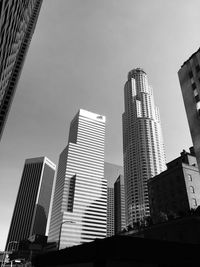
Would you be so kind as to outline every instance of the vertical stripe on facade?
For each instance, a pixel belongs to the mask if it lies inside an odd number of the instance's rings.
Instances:
[[[55,172],[55,165],[46,158],[42,156],[41,158],[27,159],[25,162],[19,189],[12,218],[9,232],[7,240],[7,244],[11,241],[19,241],[27,239],[34,234],[38,234],[45,235],[50,202],[54,176]]]

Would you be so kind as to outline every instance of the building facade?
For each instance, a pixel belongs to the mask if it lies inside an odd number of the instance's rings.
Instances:
[[[111,163],[105,162],[104,165],[104,176],[107,181],[108,189],[107,196],[108,194],[107,203],[107,236],[111,236],[115,234],[115,206],[116,204],[114,198],[114,184],[116,180],[117,177],[123,174],[123,168],[122,166]]]
[[[113,188],[114,186],[114,182],[115,184],[116,179],[119,175],[123,175],[123,167],[119,165],[107,162],[105,162],[104,165],[104,176],[107,181],[108,187],[112,187]]]
[[[102,238],[106,237],[107,214],[107,183],[104,177],[104,152],[105,130],[105,125],[106,117],[81,109],[71,122],[68,142],[67,146],[60,155],[55,189],[49,235],[49,241],[56,241],[58,244],[58,248],[62,248],[84,243],[89,242],[97,238]]]
[[[186,61],[185,61],[178,72],[179,80],[181,88],[184,103],[188,121],[189,126],[195,152],[199,169],[200,167],[200,49],[199,49]]]
[[[196,209],[200,204],[200,176],[195,155],[193,150],[194,149],[190,148],[190,153],[183,151],[181,154],[181,156],[172,161],[167,164],[167,170],[154,177],[148,181],[149,195],[151,215],[153,222],[156,223],[162,222],[174,217],[178,217],[185,216],[189,214],[191,209]]]
[[[140,68],[132,69],[128,74],[128,80],[125,85],[124,90],[124,95],[125,111],[123,114],[123,146],[124,166],[125,188],[126,202],[127,224],[131,224],[135,221],[139,220],[150,214],[147,183],[148,179],[162,172],[165,168],[165,157],[159,112],[158,108],[154,105],[154,99],[152,89],[149,85],[146,73]]]
[[[0,3],[0,63],[1,61],[0,70],[0,138],[1,138],[10,107],[16,90],[17,85],[21,72],[28,49],[36,24],[42,3],[42,0],[30,0],[26,1],[24,0],[20,1],[10,0],[1,0]]]
[[[41,235],[45,235],[46,232],[47,222],[52,192],[54,177],[55,175],[56,165],[49,160],[48,158],[44,157],[35,158],[27,159],[25,162],[19,189],[12,218],[9,233],[8,235],[6,249],[11,241],[19,241],[27,239],[31,236],[37,234]]]
[[[107,237],[113,236],[115,234],[114,227],[114,188],[112,187],[108,187],[107,190]]]
[[[117,234],[121,232],[126,226],[125,207],[125,198],[124,181],[124,177],[121,175],[119,175],[114,185],[114,229],[115,234]]]

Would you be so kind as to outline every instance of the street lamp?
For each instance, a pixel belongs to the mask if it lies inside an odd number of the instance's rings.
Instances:
[[[72,224],[76,222],[69,220],[65,220],[67,221],[63,221],[60,225],[59,234],[58,245],[58,249],[59,251],[60,243],[61,233],[63,224],[67,223]]]
[[[1,267],[4,267],[5,265],[6,259],[6,255],[10,253],[8,252],[12,252],[16,249],[14,247],[14,250],[12,245],[11,250],[9,250],[9,245],[12,244],[18,244],[19,246],[19,242],[17,241],[10,241],[7,246],[5,251],[4,252],[2,260]],[[12,260],[11,262],[11,267],[12,265]]]

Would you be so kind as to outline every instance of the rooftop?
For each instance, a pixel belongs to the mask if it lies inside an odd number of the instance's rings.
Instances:
[[[181,66],[181,69],[192,57],[193,59],[193,56],[197,54],[199,51],[200,53],[200,48],[190,56]]]

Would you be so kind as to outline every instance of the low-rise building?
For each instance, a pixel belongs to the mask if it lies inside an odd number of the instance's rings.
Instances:
[[[167,170],[152,178],[148,182],[148,186],[150,206],[150,210],[153,223],[158,223],[164,221],[169,217],[178,217],[183,216],[189,214],[191,209],[196,209],[200,204],[200,176],[198,168],[196,159],[193,148],[190,148],[190,154],[184,150],[181,152],[181,156],[172,161],[167,164]]]

